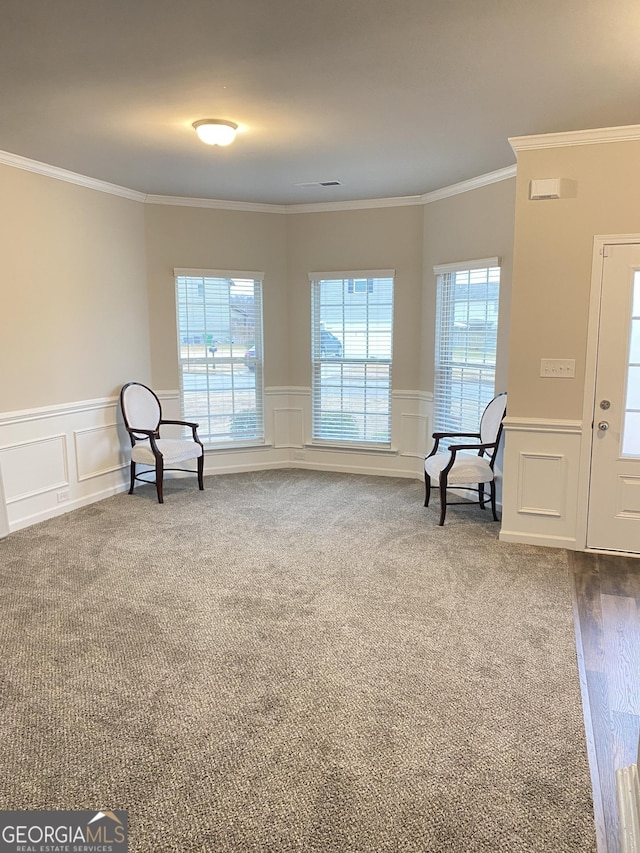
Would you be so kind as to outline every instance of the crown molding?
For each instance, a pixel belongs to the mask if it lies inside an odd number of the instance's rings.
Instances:
[[[65,169],[30,159],[4,151],[0,151],[0,163],[9,166],[91,189],[139,202],[144,202],[145,194],[140,192],[76,173]]]
[[[292,214],[373,209],[421,205],[463,193],[514,177],[516,173],[516,166],[511,166],[423,194],[410,196],[301,204],[277,204],[198,198],[168,196],[147,194],[76,173],[64,169],[0,150],[0,163],[12,167],[146,204],[264,213]],[[640,125],[638,129],[640,139]]]
[[[143,199],[146,204],[182,206],[200,208],[268,213],[288,214],[307,213],[392,207],[422,204],[422,196],[417,196],[373,199],[354,200],[339,202],[325,202],[302,204],[275,204],[196,198],[164,196],[160,195],[148,195]]]
[[[593,129],[524,136],[510,137],[508,140],[516,155],[521,151],[592,144],[600,144],[623,141],[640,141],[640,125],[625,126]]]
[[[289,212],[286,205],[281,205],[265,203],[210,199],[154,195],[145,195],[143,201],[147,204],[188,207],[263,213],[285,213]]]
[[[291,204],[285,206],[285,212],[289,214],[355,210],[384,208],[417,205],[422,204],[422,196],[417,195],[413,196],[354,200],[338,202],[325,202],[302,204]]]
[[[480,188],[505,180],[516,177],[516,165],[513,165],[488,173],[424,194],[420,197],[421,203],[426,204]]]

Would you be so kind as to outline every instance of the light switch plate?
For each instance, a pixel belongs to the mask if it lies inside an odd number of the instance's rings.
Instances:
[[[540,376],[546,378],[575,378],[575,359],[543,359],[541,361]]]

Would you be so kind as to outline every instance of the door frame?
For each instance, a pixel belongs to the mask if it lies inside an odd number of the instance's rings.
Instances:
[[[620,553],[628,556],[628,552],[604,551],[587,547],[588,515],[591,481],[591,464],[594,436],[593,427],[595,400],[597,364],[604,267],[604,250],[606,245],[636,244],[640,245],[640,233],[619,235],[596,235],[593,239],[591,286],[588,323],[582,422],[582,436],[578,477],[578,485],[576,531],[576,543],[578,550],[610,554]]]

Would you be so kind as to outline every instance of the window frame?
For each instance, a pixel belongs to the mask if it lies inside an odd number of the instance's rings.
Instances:
[[[365,271],[310,272],[308,276],[311,287],[311,443],[315,445],[390,451],[392,438],[392,388],[395,270],[369,270]],[[344,319],[346,308],[345,297],[354,297],[366,308],[364,321],[366,330],[365,348],[368,353],[374,344],[376,334],[388,337],[388,353],[384,356],[349,356],[348,336],[353,333]],[[324,284],[341,282],[342,300],[333,306],[343,312],[341,354],[322,354],[321,342],[323,333],[332,329],[325,329],[326,317],[322,313],[321,291]],[[370,297],[375,297],[375,280],[390,280],[390,295],[387,308],[389,314],[386,327],[374,333],[370,331],[371,320],[375,318],[374,308],[370,308]],[[386,378],[383,373],[382,386],[387,385],[382,412],[372,410],[376,403],[374,373],[379,367],[386,368]],[[335,388],[340,400],[338,408],[329,410],[323,404],[323,392],[329,388]],[[362,408],[358,410],[353,404],[345,407],[344,403],[349,394],[350,388],[363,393]],[[339,369],[340,377],[334,386],[328,379],[323,381],[323,365]],[[321,427],[323,416],[341,423],[340,427]],[[357,418],[360,435],[349,434]],[[349,368],[356,371],[356,381],[345,373]],[[364,287],[356,288],[355,282],[367,282]],[[368,437],[376,432],[385,434],[376,438]],[[357,370],[362,369],[362,380],[357,379]],[[378,429],[381,419],[385,422],[384,430]],[[371,298],[371,305],[375,306],[375,298]]]
[[[433,266],[436,279],[436,311],[434,367],[434,407],[433,420],[434,430],[438,432],[477,432],[484,407],[496,393],[495,384],[501,277],[501,258],[493,257]],[[485,324],[483,350],[483,361],[466,358],[454,358],[452,353],[455,337],[455,307],[466,304],[468,319],[471,313],[471,305],[481,300],[472,299],[471,290],[473,273],[477,276],[484,271],[486,282],[475,282],[487,287],[484,312]],[[467,300],[456,300],[453,290],[456,274],[468,274]],[[488,362],[487,335],[489,306],[493,306],[492,314],[495,318],[495,332],[490,336],[496,343],[492,348],[493,360]],[[454,369],[463,375],[458,384],[475,392],[467,395],[462,393],[456,398],[452,396],[453,384],[451,376]],[[458,334],[468,355],[472,332],[467,325],[466,336]],[[488,295],[489,286],[497,284],[497,297],[491,300]],[[482,391],[487,376],[491,377],[491,390]],[[455,420],[451,412],[457,399],[459,408],[458,416]],[[476,376],[477,380],[464,379],[465,372]],[[497,269],[497,282],[490,280],[494,276]]]
[[[264,273],[255,271],[174,268],[174,294],[176,302],[176,333],[180,407],[183,419],[201,423],[199,434],[205,447],[212,449],[248,446],[261,446],[265,444],[265,399],[263,357],[263,293]],[[204,312],[204,329],[193,332],[181,327],[179,279],[194,279],[200,299],[205,300],[206,280],[253,282],[253,335],[255,355],[250,367],[245,354],[251,349],[246,340],[239,348],[239,355],[234,352],[234,334],[231,316],[231,296],[229,300],[228,336],[230,354],[216,357],[217,350],[210,355],[210,344],[215,346],[214,332],[207,331],[206,327],[208,316],[204,303],[196,308]],[[232,420],[229,429],[218,438],[210,429],[214,413],[210,404],[216,397],[215,389],[211,393],[211,380],[214,380],[216,367],[226,366],[230,378],[227,399],[231,399],[231,411],[226,414]],[[186,401],[184,381],[184,366],[191,364],[205,367],[206,387],[198,390],[207,397],[207,414],[193,410]],[[235,408],[242,405],[240,399],[241,392],[249,390],[255,399],[255,404],[251,409]],[[183,356],[181,350],[185,346],[203,346],[203,356]],[[240,428],[236,430],[239,437],[234,437],[234,417],[249,413],[252,422],[246,427],[239,418]],[[243,383],[235,384],[238,377],[245,379],[244,371],[245,366],[254,379],[250,387],[244,388]],[[181,341],[182,336],[189,339],[186,344]],[[222,328],[222,318],[215,318]],[[204,427],[202,422],[208,422],[210,427]]]

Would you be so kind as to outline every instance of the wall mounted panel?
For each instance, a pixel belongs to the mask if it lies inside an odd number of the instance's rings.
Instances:
[[[582,425],[580,421],[559,420],[555,421],[507,417],[505,421],[505,440],[503,490],[503,513],[500,540],[567,548],[577,550],[577,500],[582,434]]]

